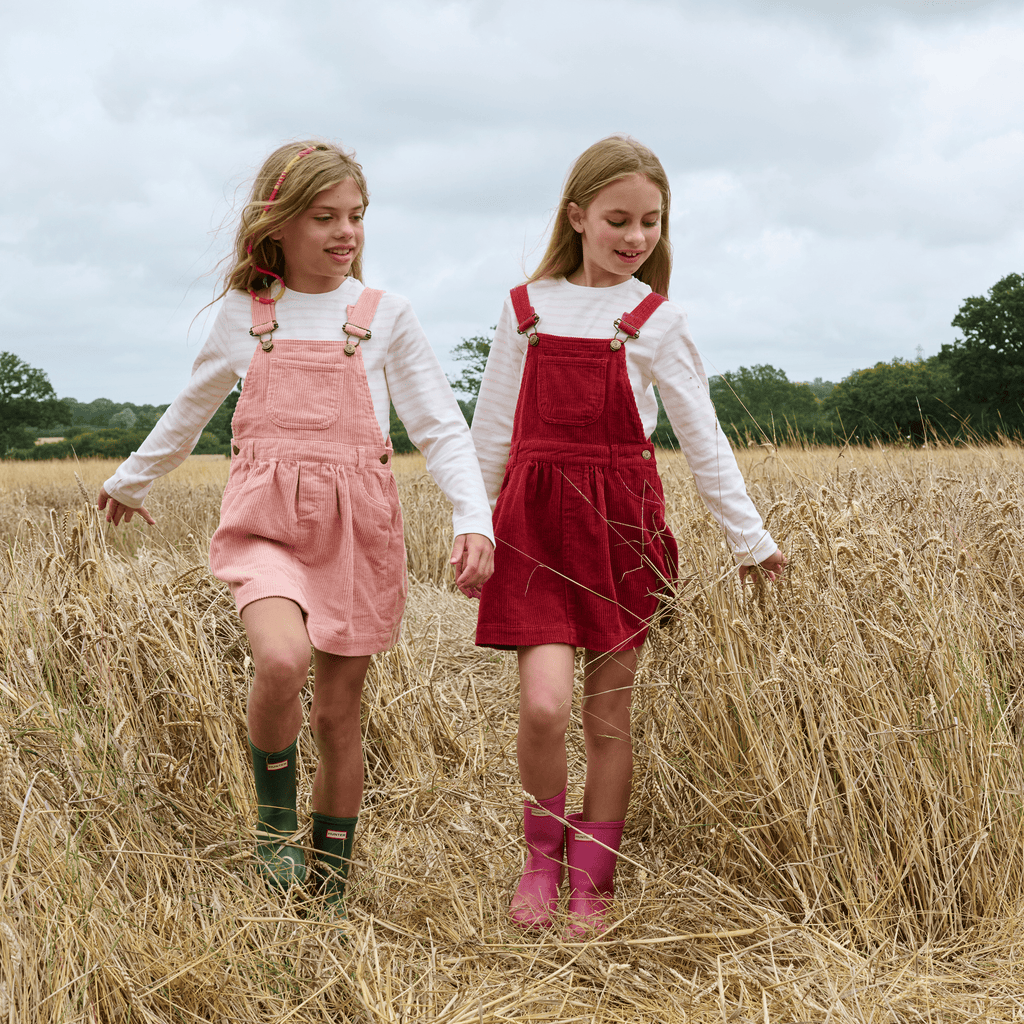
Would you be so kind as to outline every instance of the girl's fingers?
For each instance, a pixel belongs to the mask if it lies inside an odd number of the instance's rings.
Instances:
[[[465,535],[458,535],[455,539],[450,559],[450,564],[457,567],[456,571],[462,568],[461,564],[464,558],[465,542]]]
[[[456,586],[469,597],[479,597],[479,589],[493,573],[493,546],[486,537],[476,534],[456,536],[451,559],[451,563],[456,566]]]
[[[133,508],[122,504],[115,499],[109,497],[105,492],[101,492],[97,507],[101,510],[106,509],[106,521],[116,526],[120,525],[122,521],[126,523],[130,522],[134,515],[138,514],[142,519],[150,525],[155,525],[155,521],[149,512],[145,507]]]
[[[789,562],[783,553],[777,549],[775,553],[756,565],[740,565],[739,570],[740,581],[744,583],[751,574],[754,582],[766,577],[772,583],[779,577]]]

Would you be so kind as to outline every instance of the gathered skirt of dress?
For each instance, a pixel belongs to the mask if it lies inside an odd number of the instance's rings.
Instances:
[[[210,564],[215,576],[229,583],[239,611],[253,601],[272,596],[293,600],[303,610],[311,643],[320,651],[349,656],[372,654],[391,647],[397,641],[406,595],[405,552],[401,512],[393,474],[375,451],[352,446],[272,438],[241,441],[224,496],[220,524],[211,543]]]
[[[663,492],[650,444],[617,446],[610,459],[608,447],[576,448],[571,459],[552,460],[558,453],[520,449],[510,461],[494,515],[497,546],[494,575],[482,588],[476,643],[501,649],[558,642],[597,651],[625,650],[642,645],[665,588],[677,575],[676,541],[665,525]]]

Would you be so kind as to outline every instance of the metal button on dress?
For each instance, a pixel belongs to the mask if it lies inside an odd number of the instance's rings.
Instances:
[[[233,445],[232,450],[233,454],[237,455],[240,453],[240,449],[237,445]]]
[[[388,455],[387,453],[380,455],[380,462],[385,465],[388,461]]]
[[[610,349],[613,351],[618,351],[622,346],[622,341],[618,339],[613,339],[610,343]]]
[[[648,450],[643,450],[641,454],[645,460],[650,460],[653,454]]]

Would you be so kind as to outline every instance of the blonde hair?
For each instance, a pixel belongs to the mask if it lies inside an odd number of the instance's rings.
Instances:
[[[265,270],[283,278],[285,268],[284,254],[279,243],[270,237],[285,223],[308,208],[319,193],[349,178],[356,182],[365,206],[370,200],[362,168],[354,159],[355,154],[331,143],[312,140],[288,143],[275,150],[266,160],[257,174],[245,206],[242,211],[229,266],[225,274],[223,295],[232,290],[261,290],[271,286],[274,280]],[[362,281],[362,251],[353,260],[351,275]]]
[[[658,188],[662,196],[661,217],[661,236],[653,251],[633,276],[646,283],[656,292],[667,296],[671,270],[671,248],[669,240],[670,187],[664,168],[654,153],[636,140],[626,135],[614,135],[593,144],[577,159],[566,178],[547,249],[528,283],[544,278],[569,276],[583,263],[582,238],[569,221],[568,206],[572,202],[585,211],[601,190],[614,182],[635,174],[642,175]]]

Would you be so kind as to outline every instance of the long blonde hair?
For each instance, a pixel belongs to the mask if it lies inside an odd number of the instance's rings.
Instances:
[[[583,263],[582,238],[569,221],[567,209],[570,202],[585,210],[602,189],[616,181],[634,174],[642,175],[658,188],[662,196],[661,219],[661,236],[653,251],[633,276],[646,283],[656,292],[667,296],[671,270],[671,246],[669,240],[670,187],[664,168],[654,153],[636,140],[626,135],[614,135],[601,140],[588,148],[575,162],[565,182],[546,252],[528,282],[551,277],[569,276]]]
[[[355,154],[329,142],[311,140],[288,143],[275,150],[266,160],[257,174],[247,201],[242,211],[230,263],[223,279],[224,289],[222,295],[233,289],[246,291],[269,288],[275,279],[263,272],[267,270],[280,277],[284,276],[285,262],[281,245],[269,237],[288,221],[308,208],[319,193],[349,178],[357,183],[365,207],[370,200],[362,168],[354,159]],[[353,261],[351,275],[362,281],[362,250]]]

